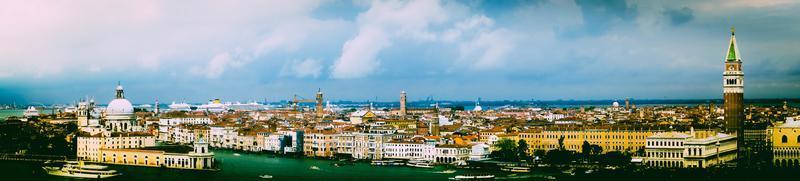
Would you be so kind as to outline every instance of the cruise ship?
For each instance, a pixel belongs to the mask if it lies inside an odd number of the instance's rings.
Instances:
[[[107,170],[107,166],[99,165],[88,164],[84,164],[83,161],[70,161],[60,167],[54,166],[44,166],[43,168],[47,173],[51,175],[68,177],[83,178],[107,178],[116,176],[121,175],[115,170]]]
[[[168,107],[173,111],[189,111],[191,110],[191,106],[188,104],[184,102],[180,103],[177,103],[173,101]]]
[[[226,111],[227,110],[227,106],[226,105],[221,103],[220,99],[216,99],[212,100],[206,104],[205,104],[198,106],[198,110],[208,111],[209,112],[213,112],[217,113]]]
[[[31,106],[29,106],[25,111],[23,115],[27,118],[32,117],[39,116],[39,112],[38,111],[35,107]]]
[[[254,101],[246,103],[237,102],[232,104],[226,104],[226,107],[232,110],[237,111],[251,111],[264,110],[264,105]]]

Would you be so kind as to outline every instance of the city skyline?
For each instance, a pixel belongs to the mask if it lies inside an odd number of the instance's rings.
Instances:
[[[800,20],[800,16],[793,12],[800,4],[788,1],[718,1],[670,3],[610,1],[600,3],[589,1],[511,1],[495,2],[473,1],[389,1],[355,2],[344,1],[252,4],[207,2],[190,5],[161,2],[137,2],[127,5],[90,2],[69,4],[30,2],[9,2],[7,14],[0,15],[0,23],[24,22],[0,32],[6,43],[0,43],[0,103],[69,103],[85,96],[92,96],[102,103],[112,99],[115,83],[120,80],[128,91],[127,95],[134,103],[149,103],[158,99],[165,103],[173,101],[202,102],[215,98],[231,101],[264,100],[273,101],[286,100],[296,94],[310,99],[319,87],[329,100],[363,100],[398,101],[400,91],[407,90],[410,102],[431,97],[441,100],[553,100],[674,99],[722,99],[721,74],[731,25],[736,27],[744,70],[748,74],[745,98],[797,98],[800,94],[798,53],[791,50],[800,37],[792,36],[798,25],[787,23]],[[211,7],[231,7],[235,12]],[[110,16],[93,17],[93,12]],[[88,4],[89,8],[75,8]]]

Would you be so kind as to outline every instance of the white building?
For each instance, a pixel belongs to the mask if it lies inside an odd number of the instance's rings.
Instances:
[[[693,130],[692,133],[688,134],[676,132],[668,132],[660,133],[647,137],[646,140],[644,164],[653,167],[673,167],[696,168],[705,168],[710,166],[727,162],[736,159],[736,152],[737,146],[736,137],[722,133],[716,133],[709,135],[704,135],[699,132],[695,134]]]
[[[354,133],[354,142],[352,157],[356,159],[371,159],[378,160],[383,158],[383,143],[387,142],[391,139],[389,134],[368,133]]]
[[[383,144],[383,158],[390,159],[422,160],[433,161],[435,151],[435,143],[433,144],[425,142],[398,141],[397,141],[390,141]]]

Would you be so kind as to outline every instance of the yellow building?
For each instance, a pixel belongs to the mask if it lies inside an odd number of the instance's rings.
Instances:
[[[635,152],[640,149],[644,149],[646,138],[654,134],[663,131],[641,128],[632,128],[622,127],[618,128],[610,127],[606,128],[602,127],[553,127],[542,130],[527,130],[520,133],[519,137],[527,142],[530,147],[530,151],[541,150],[551,150],[558,149],[559,145],[559,139],[563,137],[563,145],[565,149],[573,151],[581,152],[584,140],[592,144],[601,146],[604,153],[612,151]]]
[[[335,131],[331,130],[325,130],[321,131],[315,132],[308,131],[304,134],[303,147],[304,155],[311,157],[333,157],[336,150],[335,135]]]
[[[213,169],[215,164],[214,153],[208,150],[208,143],[200,139],[191,147],[179,145],[136,148],[100,148],[101,155],[97,162],[104,163],[122,165],[144,166],[202,170]]]
[[[771,135],[772,148],[774,157],[773,162],[776,166],[783,167],[796,167],[800,166],[800,121],[794,120],[797,118],[791,117],[786,119],[786,123],[772,127],[771,127],[769,131]]]

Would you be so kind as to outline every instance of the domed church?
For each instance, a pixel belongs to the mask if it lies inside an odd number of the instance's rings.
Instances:
[[[112,132],[127,132],[140,131],[140,126],[137,125],[135,116],[133,106],[124,96],[124,91],[122,86],[118,84],[116,88],[116,95],[114,99],[110,102],[105,110],[104,124],[107,129]]]

